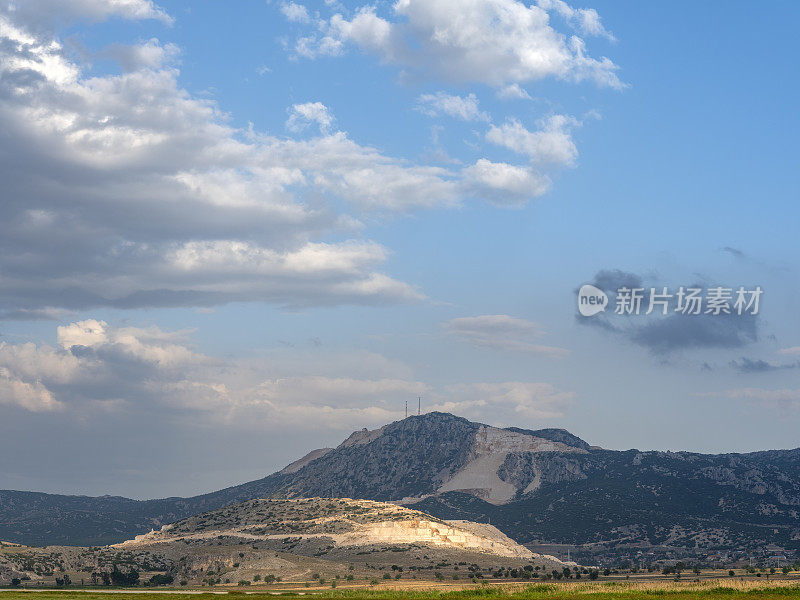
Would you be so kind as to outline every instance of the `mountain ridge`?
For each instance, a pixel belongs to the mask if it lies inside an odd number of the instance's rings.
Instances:
[[[137,501],[119,497],[58,496],[34,492],[0,491],[0,539],[30,544],[112,544],[192,515],[256,498],[344,497],[403,503],[440,518],[484,522],[488,520],[517,542],[598,545],[611,549],[665,547],[677,553],[719,550],[757,552],[768,546],[787,553],[800,551],[800,449],[718,454],[629,450],[619,451],[595,447],[564,429],[496,428],[446,413],[430,413],[394,422],[377,429],[356,431],[334,449],[319,449],[264,478],[193,497]]]

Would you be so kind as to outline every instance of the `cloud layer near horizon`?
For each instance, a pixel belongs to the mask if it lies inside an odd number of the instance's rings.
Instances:
[[[325,426],[344,430],[354,422],[381,424],[401,417],[405,399],[425,395],[427,409],[456,410],[460,414],[493,421],[496,409],[511,410],[532,419],[558,417],[575,396],[540,382],[463,383],[455,385],[431,386],[409,377],[409,372],[380,360],[371,366],[363,356],[353,356],[349,365],[339,360],[330,374],[324,364],[332,358],[321,352],[301,370],[258,359],[221,360],[193,351],[189,332],[166,332],[157,327],[114,327],[103,321],[90,319],[57,327],[57,345],[0,343],[0,403],[34,412],[65,412],[85,419],[102,412],[180,412],[190,419],[220,419],[235,428],[247,428],[250,424],[268,422],[276,426],[288,425],[306,427],[314,416],[325,415]]]

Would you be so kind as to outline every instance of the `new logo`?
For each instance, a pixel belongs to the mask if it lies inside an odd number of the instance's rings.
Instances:
[[[590,284],[585,284],[578,290],[578,309],[581,315],[588,317],[596,314],[605,310],[608,304],[608,297],[604,291]]]

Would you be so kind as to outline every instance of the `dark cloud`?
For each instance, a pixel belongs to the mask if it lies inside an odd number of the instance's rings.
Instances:
[[[601,270],[595,276],[592,284],[608,293],[616,292],[616,290],[623,287],[634,288],[638,288],[645,287],[641,277],[636,274],[616,269],[610,270]]]
[[[644,315],[650,303],[651,286],[658,291],[665,286],[637,274],[616,269],[600,270],[591,283],[609,294],[609,307],[605,312],[591,317],[577,317],[579,323],[606,330],[622,337],[632,343],[645,347],[654,353],[662,355],[686,349],[739,348],[759,340],[759,317],[750,314],[688,315],[673,312],[665,316],[661,314]],[[640,314],[620,316],[615,313],[616,291],[622,287],[643,289]],[[712,287],[706,284],[692,283],[690,287],[705,289]],[[670,288],[668,293],[674,293],[674,289]]]
[[[751,315],[691,315],[673,314],[650,320],[644,324],[633,326],[625,332],[630,340],[657,353],[664,353],[682,349],[697,348],[733,348],[745,346],[758,340],[758,318]]]

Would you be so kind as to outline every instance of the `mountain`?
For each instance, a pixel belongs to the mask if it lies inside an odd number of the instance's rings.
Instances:
[[[442,519],[490,522],[518,542],[528,544],[564,544],[592,548],[594,552],[700,554],[711,551],[790,554],[800,550],[800,449],[713,455],[685,452],[617,451],[598,448],[561,429],[494,428],[445,413],[431,413],[395,422],[376,430],[356,431],[335,449],[322,449],[265,478],[196,497],[141,501],[107,497],[92,498],[0,490],[0,539],[30,544],[96,544],[118,542],[195,514],[255,498],[343,497],[399,502]]]

